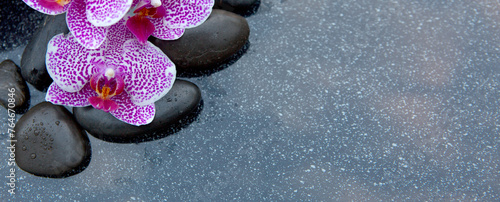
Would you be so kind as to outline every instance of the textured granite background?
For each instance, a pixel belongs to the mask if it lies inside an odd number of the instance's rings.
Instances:
[[[81,173],[64,179],[51,179],[36,177],[20,170],[16,172],[18,179],[15,199],[98,201],[202,200],[271,200],[275,201],[326,200],[384,201],[393,200],[463,200],[498,201],[500,197],[500,56],[500,3],[495,0],[416,1],[394,0],[262,0],[258,13],[247,18],[251,29],[249,50],[233,65],[209,76],[188,79],[201,87],[205,106],[197,121],[179,132],[159,140],[136,144],[120,144],[104,142],[91,136],[92,156],[89,167]],[[0,176],[8,175],[6,140],[7,111],[0,108],[1,144]],[[19,47],[0,52],[0,59],[11,59],[19,64],[22,48],[27,42],[24,38]],[[2,10],[2,36],[24,36],[32,30],[3,31],[5,26],[11,26]],[[7,192],[7,178],[2,178],[0,196],[2,200],[12,198]],[[32,88],[32,106],[44,99],[44,94]],[[27,17],[17,23],[27,23],[31,18]],[[23,16],[29,12],[13,14]]]

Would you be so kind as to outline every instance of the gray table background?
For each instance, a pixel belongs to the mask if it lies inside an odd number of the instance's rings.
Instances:
[[[258,13],[247,18],[251,30],[249,50],[233,65],[209,76],[186,79],[198,85],[203,92],[204,108],[197,121],[179,132],[156,141],[134,144],[120,144],[104,142],[91,136],[92,157],[88,168],[81,173],[64,179],[52,179],[36,177],[20,170],[16,172],[18,179],[15,199],[7,193],[7,178],[2,178],[0,196],[1,200],[12,199],[100,201],[205,200],[283,200],[288,201],[311,200],[398,200],[463,200],[498,201],[500,190],[500,89],[500,2],[496,0],[433,1],[429,0],[262,0]],[[0,176],[8,176],[6,135],[0,137]],[[11,59],[19,64],[23,46],[15,49],[1,52],[0,59]],[[32,106],[44,100],[44,93],[31,88]],[[7,110],[0,108],[1,134],[7,130]]]

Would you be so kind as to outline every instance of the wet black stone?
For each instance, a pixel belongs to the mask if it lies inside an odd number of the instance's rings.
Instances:
[[[164,52],[176,65],[177,70],[179,75],[185,72],[195,72],[213,69],[230,60],[231,56],[237,54],[244,46],[248,40],[250,30],[246,19],[240,16],[230,12],[222,10],[214,9],[210,17],[204,23],[197,27],[190,29],[186,29],[185,33],[180,39],[172,41],[166,41],[152,38],[150,40]]]
[[[217,9],[221,9],[235,13],[246,17],[247,16],[254,14],[258,9],[260,5],[260,0],[215,0],[215,3],[213,8]]]
[[[63,107],[46,102],[42,102],[31,109],[19,119],[14,130],[16,131],[15,135],[16,145],[15,156],[16,164],[23,170],[34,175],[48,177],[65,177],[76,174],[84,170],[89,165],[91,152],[89,140],[85,132],[75,121],[70,112]]]
[[[195,120],[201,109],[201,91],[196,85],[188,81],[180,80],[176,80],[171,90],[162,98],[155,103],[156,114],[154,119],[150,124],[141,126],[136,126],[128,124],[117,119],[110,114],[92,107],[77,107],[73,108],[74,115],[78,123],[88,132],[95,137],[106,141],[124,143],[149,141],[163,137],[176,132],[189,124]]]
[[[48,43],[51,39],[54,36],[61,33],[68,33],[69,31],[66,24],[65,15],[57,15],[55,16],[47,15],[40,26],[31,39],[25,49],[22,56],[21,65],[21,70],[23,78],[29,83],[33,85],[37,89],[41,91],[46,90],[52,81],[46,69],[45,62],[45,57]]]
[[[6,60],[0,63],[0,104],[9,110],[9,103],[14,103],[13,109],[18,113],[24,113],[28,109],[30,101],[30,96],[29,89],[26,83],[22,77],[20,72],[20,68],[11,60]],[[15,91],[10,92],[12,88]]]

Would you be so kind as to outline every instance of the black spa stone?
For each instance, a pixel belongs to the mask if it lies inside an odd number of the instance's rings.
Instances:
[[[44,19],[42,23],[29,42],[24,51],[22,55],[21,64],[21,70],[23,78],[29,83],[39,90],[43,91],[51,84],[52,80],[49,75],[46,69],[45,61],[45,57],[48,43],[51,39],[54,36],[61,33],[68,33],[69,31],[66,24],[65,15],[59,15],[53,16],[48,14]]]
[[[24,115],[18,121],[14,129],[16,131],[14,139],[17,140],[16,145],[15,156],[16,164],[23,170],[29,173],[39,176],[60,178],[76,174],[84,170],[88,165],[90,160],[91,150],[89,140],[85,132],[75,121],[70,112],[62,106],[54,105],[48,102],[42,102],[32,108]]]
[[[0,104],[6,108],[10,109],[9,103],[14,103],[13,108],[17,113],[22,113],[26,111],[29,106],[30,95],[28,86],[22,77],[20,73],[20,69],[12,60],[6,60],[0,63]]]
[[[87,107],[76,107],[72,109],[77,122],[88,132],[95,137],[106,141],[123,143],[149,141],[155,138],[158,133],[168,131],[182,122],[198,108],[201,101],[201,91],[196,85],[188,81],[180,80],[176,80],[171,90],[162,98],[155,102],[155,106],[156,112],[154,120],[149,124],[141,126],[134,126],[121,121],[116,118],[109,113],[96,109],[91,106]]]
[[[260,0],[215,0],[214,8],[217,9],[221,9],[235,13],[244,16],[248,16],[256,12],[257,11],[260,4]]]
[[[209,18],[204,23],[197,27],[186,30],[184,34],[180,39],[171,41],[161,40],[153,38],[149,39],[164,52],[174,62],[179,73],[186,72],[193,72],[216,68],[242,49],[248,40],[250,30],[246,19],[240,16],[230,12],[222,10],[214,9]]]

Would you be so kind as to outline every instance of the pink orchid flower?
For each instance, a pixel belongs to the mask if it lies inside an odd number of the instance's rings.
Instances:
[[[68,27],[70,31],[79,43],[85,48],[94,49],[98,48],[105,40],[109,30],[109,26],[115,24],[125,16],[132,6],[133,0],[23,0],[27,5],[40,12],[51,15],[57,15],[65,12],[67,13],[66,18]]]
[[[209,16],[212,10],[214,4],[214,0],[135,0],[131,10],[131,17],[128,18],[126,25],[141,43],[145,43],[150,35],[163,40],[173,40],[177,39],[183,35],[185,29],[195,27],[203,23]]]
[[[46,100],[55,104],[77,107],[92,106],[110,113],[120,120],[133,125],[144,125],[150,123],[155,115],[154,102],[163,97],[171,88],[174,82],[176,73],[175,66],[161,50],[149,42],[139,43],[127,28],[123,20],[110,27],[110,34],[100,48],[94,49],[87,49],[79,44],[72,34],[65,36],[61,34],[54,36],[49,43],[46,58],[47,70],[54,81],[50,86],[46,95]]]

